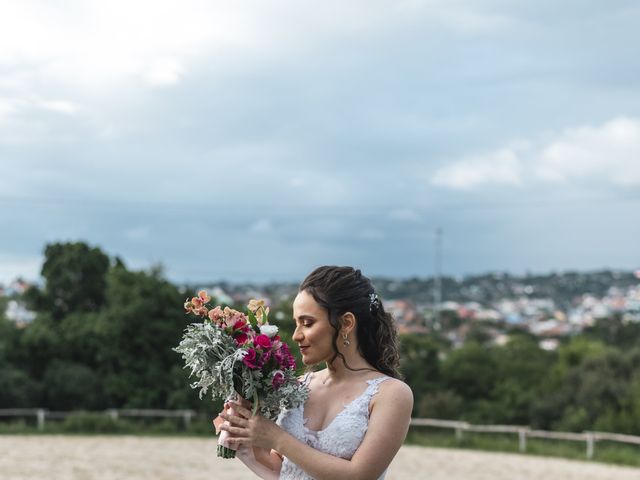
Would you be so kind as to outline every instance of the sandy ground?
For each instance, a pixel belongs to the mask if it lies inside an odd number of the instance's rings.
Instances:
[[[222,460],[215,456],[215,439],[179,438],[157,438],[118,436],[109,437],[41,436],[0,436],[0,480],[161,480],[168,479],[201,480],[247,480],[255,478],[238,460]],[[436,480],[540,480],[640,480],[640,469],[558,459],[509,454],[404,446],[399,452],[388,471],[387,480],[421,479]]]

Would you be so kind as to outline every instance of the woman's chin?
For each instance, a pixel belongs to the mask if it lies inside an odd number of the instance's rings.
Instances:
[[[305,366],[309,366],[314,365],[314,364],[311,359],[307,356],[306,355],[302,355],[301,361]]]

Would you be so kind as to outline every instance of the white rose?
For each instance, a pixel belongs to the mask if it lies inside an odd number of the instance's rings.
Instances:
[[[274,325],[270,325],[266,324],[260,326],[260,330],[261,334],[267,335],[270,339],[271,338],[275,337],[278,331],[278,327]]]

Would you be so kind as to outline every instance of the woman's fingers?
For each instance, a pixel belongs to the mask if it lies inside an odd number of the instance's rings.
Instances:
[[[252,416],[252,412],[238,403],[237,402],[234,406],[234,410],[235,410],[237,414],[241,415],[242,417],[249,418]]]
[[[245,427],[248,425],[248,420],[244,418],[235,415],[231,415],[224,413],[226,414],[221,414],[221,417],[229,422],[234,425]]]
[[[238,437],[230,437],[226,439],[226,442],[231,446],[238,448],[244,445],[250,445],[250,441],[248,438]]]
[[[239,436],[246,433],[245,429],[240,427],[236,427],[228,425],[222,425],[219,430],[224,430],[228,432],[233,435]]]

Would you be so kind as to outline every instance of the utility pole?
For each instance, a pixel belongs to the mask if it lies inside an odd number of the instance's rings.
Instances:
[[[441,279],[442,269],[442,227],[437,227],[435,231],[435,267],[434,284],[433,297],[434,305],[433,309],[435,322],[439,325],[439,315],[442,299],[442,283]]]

